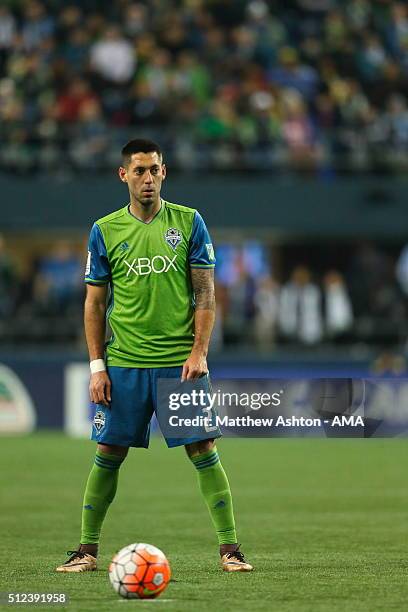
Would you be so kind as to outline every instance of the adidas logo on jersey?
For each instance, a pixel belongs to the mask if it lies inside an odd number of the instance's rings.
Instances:
[[[158,274],[169,272],[171,270],[178,271],[175,262],[177,258],[176,254],[172,259],[166,255],[165,256],[157,255],[152,258],[144,257],[136,258],[131,262],[124,260],[124,262],[128,268],[126,276],[128,276],[133,273],[138,276],[151,274],[152,272]]]

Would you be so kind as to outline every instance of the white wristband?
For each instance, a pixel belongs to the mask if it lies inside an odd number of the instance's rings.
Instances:
[[[103,359],[95,359],[90,362],[90,368],[91,374],[98,373],[96,372],[106,371],[106,367],[105,363]]]

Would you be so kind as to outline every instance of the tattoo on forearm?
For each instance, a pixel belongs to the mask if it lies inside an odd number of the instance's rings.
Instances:
[[[195,301],[196,309],[200,309],[215,310],[214,272],[215,271],[212,269],[191,268],[191,277],[193,289],[195,296]]]

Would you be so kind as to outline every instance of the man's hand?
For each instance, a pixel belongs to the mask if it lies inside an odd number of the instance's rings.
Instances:
[[[205,353],[197,352],[193,350],[183,366],[181,381],[196,379],[203,375],[208,373],[208,370],[206,357]]]
[[[111,382],[109,377],[106,371],[100,371],[102,372],[97,372],[91,375],[90,383],[89,387],[90,397],[91,401],[96,404],[102,404],[108,406],[111,401]]]

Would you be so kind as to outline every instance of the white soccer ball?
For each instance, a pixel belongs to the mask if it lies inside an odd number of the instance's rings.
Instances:
[[[109,579],[114,589],[118,594],[127,599],[142,598],[155,598],[163,592],[170,580],[171,572],[169,564],[163,552],[153,545],[141,543],[135,543],[127,546],[120,550],[113,558],[109,568]]]

